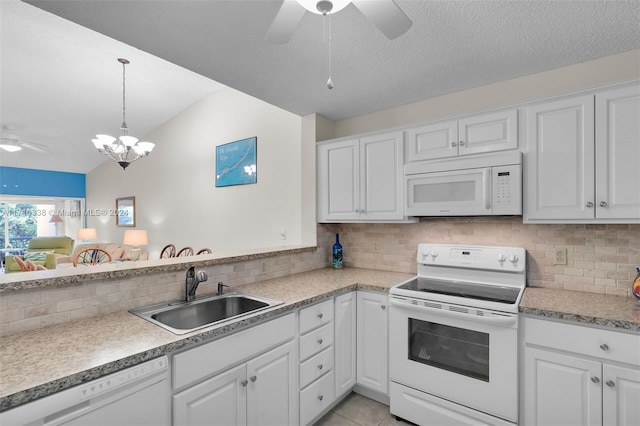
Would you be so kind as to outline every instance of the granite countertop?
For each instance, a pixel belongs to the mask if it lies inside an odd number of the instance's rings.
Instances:
[[[412,274],[349,268],[337,270],[327,268],[236,287],[231,290],[281,300],[283,304],[220,327],[205,328],[185,335],[176,335],[127,312],[122,312],[70,322],[34,331],[0,337],[0,412],[10,408],[103,376],[150,359],[216,339],[258,323],[292,311],[296,309],[339,294],[358,289],[386,292],[391,286],[411,278]]]
[[[176,335],[127,312],[122,312],[70,322],[35,331],[0,337],[0,412],[5,410],[160,356],[220,338],[234,332],[316,302],[356,289],[386,292],[391,286],[412,278],[413,274],[350,268],[336,270],[327,268],[237,287],[232,290],[280,300],[283,304],[220,327],[211,327],[183,335]],[[635,331],[640,331],[640,305],[634,300],[617,296],[606,296],[542,288],[527,288],[520,306],[521,313]]]
[[[640,302],[632,298],[572,291],[543,288],[527,287],[519,306],[520,312],[527,314],[555,319],[574,321],[581,323],[612,328],[621,331],[626,330],[640,332]]]

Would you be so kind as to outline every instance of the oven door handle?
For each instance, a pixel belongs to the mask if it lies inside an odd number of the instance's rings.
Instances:
[[[469,321],[473,321],[479,323],[498,325],[507,327],[516,324],[517,320],[517,316],[513,315],[505,315],[504,317],[492,316],[489,317],[485,316],[468,314],[444,309],[432,308],[427,306],[414,304],[410,302],[402,302],[394,298],[390,298],[390,304],[401,309],[409,309],[415,311],[426,313],[430,313]],[[439,303],[442,305],[447,305],[444,303]]]

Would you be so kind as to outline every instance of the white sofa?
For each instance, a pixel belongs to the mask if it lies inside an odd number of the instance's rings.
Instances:
[[[73,260],[78,252],[88,248],[100,248],[110,253],[112,257],[112,261],[131,261],[131,246],[114,243],[107,243],[94,242],[90,243],[83,243],[75,245],[70,256],[58,256],[56,259],[56,267],[64,267],[73,265]],[[145,251],[141,251],[140,257],[136,260],[148,260],[148,253]]]

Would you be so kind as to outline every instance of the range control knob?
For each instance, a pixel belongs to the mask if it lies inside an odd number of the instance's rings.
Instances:
[[[433,259],[434,259],[438,256],[438,252],[436,251],[432,251],[430,254],[432,258]]]
[[[506,256],[502,253],[500,253],[499,255],[498,253],[497,260],[500,262],[504,262],[506,260]]]
[[[430,252],[427,250],[425,250],[421,255],[423,260],[424,260],[429,256]]]
[[[514,254],[510,254],[508,259],[509,259],[510,262],[515,263],[518,261],[518,257]]]

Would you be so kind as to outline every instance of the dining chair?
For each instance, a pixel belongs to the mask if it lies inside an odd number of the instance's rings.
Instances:
[[[200,249],[196,254],[196,255],[207,254],[211,254],[212,252],[212,250],[208,248],[202,248],[204,249]]]
[[[193,248],[189,247],[184,247],[177,253],[176,257],[190,256],[194,255],[194,251]]]
[[[176,257],[176,249],[175,245],[171,244],[167,244],[162,250],[160,255],[160,259]]]
[[[88,248],[78,252],[74,258],[73,263],[74,267],[81,265],[95,265],[104,263],[108,263],[112,261],[112,257],[110,253],[103,249],[97,248]]]

